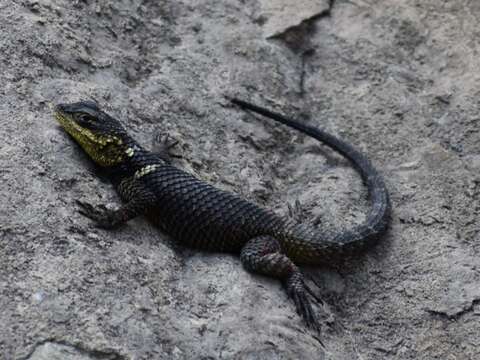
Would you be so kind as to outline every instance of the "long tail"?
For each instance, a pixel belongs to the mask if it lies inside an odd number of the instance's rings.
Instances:
[[[363,179],[368,189],[371,202],[371,209],[364,222],[351,229],[333,233],[329,233],[314,231],[307,226],[297,226],[292,229],[288,239],[285,243],[287,252],[302,262],[311,263],[318,263],[318,256],[335,256],[347,252],[355,251],[372,245],[387,228],[390,216],[391,207],[387,188],[382,177],[367,158],[348,143],[317,128],[303,124],[297,121],[287,118],[282,115],[244,101],[231,97],[231,102],[243,108],[262,115],[298,130],[326,144],[350,160]]]

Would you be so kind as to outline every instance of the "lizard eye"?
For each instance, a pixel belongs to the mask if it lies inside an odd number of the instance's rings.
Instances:
[[[85,113],[79,113],[75,115],[75,118],[80,124],[85,125],[89,125],[93,124],[95,120],[92,116]]]

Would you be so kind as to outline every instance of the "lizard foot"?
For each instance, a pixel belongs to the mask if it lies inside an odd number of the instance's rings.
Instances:
[[[76,200],[77,205],[80,207],[79,212],[82,215],[94,221],[97,227],[107,229],[117,228],[119,224],[120,226],[121,221],[119,221],[116,215],[116,212],[108,209],[103,205],[99,205],[98,207],[95,207],[89,203]]]
[[[293,219],[298,222],[305,222],[305,218],[306,218],[304,209],[298,198],[297,198],[293,204],[289,203],[287,203],[289,217]]]
[[[320,324],[312,308],[309,298],[308,298],[306,289],[301,272],[293,272],[287,279],[285,284],[287,289],[287,292],[294,302],[296,309],[297,313],[301,316],[309,327],[319,332],[321,328]]]
[[[167,133],[158,132],[154,137],[153,144],[153,151],[159,154],[162,158],[168,162],[170,162],[172,158],[180,158],[183,156],[171,151],[179,144],[179,140],[175,139]]]

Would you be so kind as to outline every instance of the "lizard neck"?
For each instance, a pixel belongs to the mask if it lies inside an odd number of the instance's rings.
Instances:
[[[106,169],[107,175],[113,183],[118,183],[127,178],[134,176],[150,165],[156,164],[157,165],[163,165],[167,163],[157,155],[145,149],[134,140],[130,138],[126,144],[124,160],[120,163]]]

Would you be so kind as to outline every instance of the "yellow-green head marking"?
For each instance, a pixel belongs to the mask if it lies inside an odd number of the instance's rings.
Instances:
[[[133,154],[130,154],[132,150],[127,145],[129,138],[121,124],[113,118],[99,109],[95,103],[90,101],[83,101],[78,103],[66,104],[60,104],[54,107],[54,116],[67,133],[71,135],[81,146],[88,155],[100,166],[107,167],[117,165]]]

